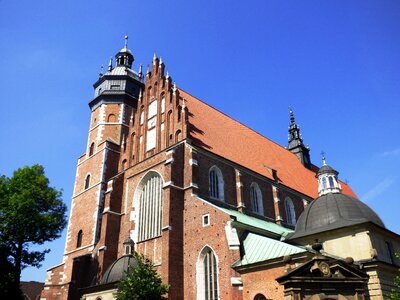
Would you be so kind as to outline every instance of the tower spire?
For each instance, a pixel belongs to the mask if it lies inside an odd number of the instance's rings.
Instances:
[[[311,164],[309,152],[309,148],[304,145],[301,133],[300,132],[300,126],[296,123],[293,110],[291,106],[289,106],[290,123],[288,130],[289,131],[288,138],[288,145],[287,149],[296,155],[301,162],[304,166],[310,169],[311,168]]]
[[[108,71],[111,72],[113,68],[113,63],[112,58],[111,56],[109,62],[108,67]]]
[[[326,163],[326,158],[325,153],[323,150],[321,153],[323,165],[324,166],[328,165]]]
[[[142,78],[142,74],[143,76],[142,71],[142,66],[143,68],[142,64],[140,64],[139,71],[139,73],[138,73],[140,77],[141,78]]]
[[[290,118],[290,123],[293,124],[295,123],[295,120],[293,111],[291,106],[289,106]]]

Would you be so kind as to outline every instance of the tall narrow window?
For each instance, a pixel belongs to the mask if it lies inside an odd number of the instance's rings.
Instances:
[[[334,180],[332,176],[329,176],[328,181],[329,179],[329,186],[330,188],[334,188]]]
[[[213,250],[206,246],[201,252],[197,264],[197,276],[196,274],[197,282],[197,299],[214,300],[218,300],[218,269],[217,260]]]
[[[91,143],[89,150],[89,156],[92,156],[94,152],[94,143],[95,142]]]
[[[262,195],[261,191],[258,185],[258,184],[253,182],[250,187],[250,195],[252,211],[258,214],[262,215],[264,212],[263,210]]]
[[[139,204],[139,212],[138,241],[142,241],[159,236],[161,235],[162,221],[163,192],[162,188],[163,184],[162,178],[155,172],[149,172],[143,179],[138,188],[140,189]]]
[[[90,174],[88,174],[85,179],[84,190],[85,188],[85,190],[89,188],[90,184],[90,176],[91,178]]]
[[[214,166],[210,169],[209,174],[209,185],[210,197],[216,199],[224,201],[224,185],[222,173],[218,167]]]
[[[326,189],[327,188],[327,184],[326,179],[324,176],[322,179],[322,183],[323,189]]]
[[[285,200],[285,208],[287,220],[287,223],[290,225],[295,225],[296,221],[296,217],[295,210],[293,202],[290,198],[287,197]]]
[[[77,238],[76,248],[78,248],[82,246],[83,231],[81,229],[78,233]]]

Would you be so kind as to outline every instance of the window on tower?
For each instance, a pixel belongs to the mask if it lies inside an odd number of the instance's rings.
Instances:
[[[138,208],[139,221],[138,224],[138,242],[156,237],[161,235],[163,203],[163,181],[161,177],[158,173],[151,171],[143,178],[138,188],[139,195]]]
[[[77,238],[76,248],[80,248],[82,246],[83,232],[81,229],[78,233]]]
[[[222,173],[218,167],[214,166],[210,168],[209,175],[209,188],[210,196],[211,198],[223,201],[224,199],[224,183]]]
[[[85,179],[84,188],[85,190],[89,188],[90,184],[90,178],[91,178],[90,174],[88,174]]]
[[[94,143],[95,142],[91,143],[89,150],[89,157],[93,155],[94,151]]]

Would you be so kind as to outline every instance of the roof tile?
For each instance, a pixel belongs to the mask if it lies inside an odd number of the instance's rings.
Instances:
[[[181,94],[185,99],[188,108],[190,137],[194,145],[209,151],[245,167],[268,178],[273,180],[272,169],[277,170],[277,175],[280,183],[312,198],[318,197],[317,188],[316,172],[305,168],[293,153],[281,146],[221,112],[184,91],[180,90]],[[357,197],[348,185],[342,182],[343,193],[355,197]]]

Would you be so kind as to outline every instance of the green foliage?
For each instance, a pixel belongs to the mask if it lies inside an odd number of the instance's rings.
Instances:
[[[389,295],[389,299],[392,300],[400,300],[400,275],[395,277],[394,282],[395,288],[391,291],[393,292]],[[396,256],[399,260],[400,258],[400,253],[396,253]]]
[[[136,253],[133,254],[137,261],[137,266],[130,269],[126,275],[126,278],[119,283],[118,287],[118,291],[116,295],[117,300],[150,300],[167,299],[162,296],[167,293],[169,289],[169,285],[163,284],[160,277],[157,273],[151,261],[143,255],[140,255]]]
[[[12,273],[12,282],[19,286],[20,276],[21,270],[28,266],[32,266],[39,267],[49,249],[42,251],[32,251],[28,248],[33,245],[41,245],[47,241],[51,241],[59,237],[66,224],[66,206],[62,201],[61,196],[61,192],[49,186],[49,181],[44,172],[44,168],[38,164],[31,167],[26,167],[16,170],[11,178],[4,176],[0,176],[0,230],[1,264],[5,263],[10,269],[4,276],[8,276]]]

